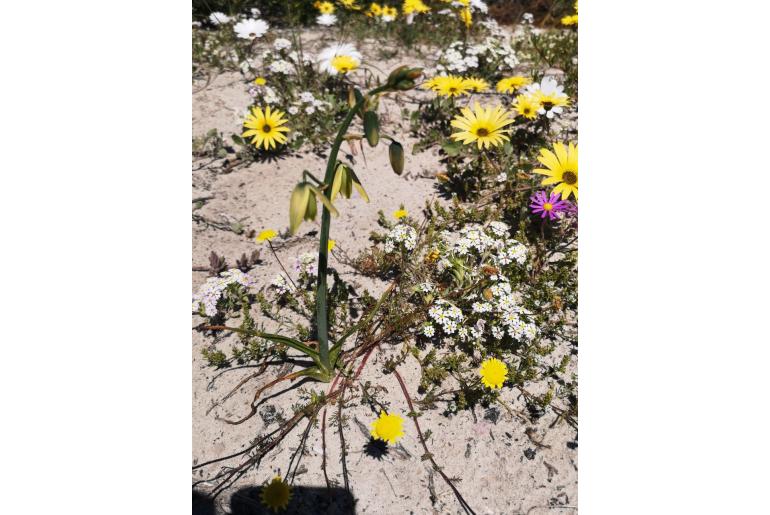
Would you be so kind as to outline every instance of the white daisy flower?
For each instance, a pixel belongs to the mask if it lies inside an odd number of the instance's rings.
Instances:
[[[322,14],[317,17],[316,21],[319,25],[326,26],[330,26],[334,25],[337,21],[336,15],[332,14]]]
[[[221,12],[212,12],[209,17],[212,24],[217,25],[229,23],[233,19]]]
[[[234,27],[235,32],[239,38],[248,39],[252,39],[262,37],[267,31],[269,27],[268,23],[260,19],[246,19],[237,23]]]
[[[346,56],[351,58],[359,64],[362,60],[362,56],[352,44],[346,44],[334,44],[322,50],[319,54],[317,60],[320,71],[328,73],[331,75],[337,75],[337,70],[332,64],[333,58],[341,56]]]

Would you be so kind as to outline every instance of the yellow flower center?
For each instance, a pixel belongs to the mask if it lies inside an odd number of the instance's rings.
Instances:
[[[551,211],[553,209],[553,205],[551,203],[547,202],[543,205],[543,209],[547,211]]]
[[[342,55],[340,56],[336,56],[332,59],[331,64],[337,71],[344,74],[358,67],[358,62],[350,56]]]
[[[577,175],[575,172],[569,171],[564,171],[562,177],[562,181],[568,185],[572,185],[577,183]]]

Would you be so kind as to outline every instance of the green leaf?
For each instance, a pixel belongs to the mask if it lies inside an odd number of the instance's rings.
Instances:
[[[441,147],[448,156],[453,157],[457,156],[460,152],[463,144],[461,142],[449,140],[447,140],[441,143]]]

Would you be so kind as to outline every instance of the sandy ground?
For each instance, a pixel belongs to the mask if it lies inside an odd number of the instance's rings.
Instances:
[[[420,418],[421,428],[433,431],[427,445],[448,476],[459,480],[455,485],[478,514],[549,513],[573,513],[577,511],[577,433],[564,422],[550,427],[556,417],[551,411],[532,425],[495,410],[485,412],[479,408],[446,418],[439,409],[424,412]],[[375,416],[367,406],[353,405],[345,411],[349,418],[345,431],[352,492],[357,501],[355,513],[419,514],[464,513],[451,490],[421,457],[423,453],[411,419],[405,422],[405,438],[380,459],[365,454],[369,425]],[[300,153],[273,163],[254,163],[222,175],[203,165],[207,160],[193,161],[192,198],[212,197],[197,213],[216,221],[240,221],[248,229],[273,228],[283,233],[288,225],[289,194],[304,168],[321,174],[326,160],[311,153]],[[264,403],[258,416],[239,426],[229,426],[214,417],[238,417],[245,414],[255,387],[282,371],[274,370],[208,413],[209,408],[254,369],[232,369],[222,374],[207,365],[200,352],[212,340],[192,331],[192,372],[193,464],[236,452],[266,428],[275,429],[274,413],[291,416],[291,405],[299,400],[296,389]],[[418,214],[427,199],[437,195],[433,175],[440,167],[434,150],[411,157],[412,140],[403,137],[407,158],[406,171],[401,178],[391,172],[385,145],[367,151],[367,166],[359,156],[356,171],[373,201],[368,204],[355,197],[340,204],[340,217],[333,220],[331,236],[339,246],[353,256],[369,245],[368,235],[375,227],[379,209],[389,214],[402,203],[413,214]],[[219,75],[206,89],[193,95],[193,135],[200,135],[215,127],[228,135],[240,131],[242,115],[251,100],[238,73]],[[206,266],[211,250],[225,256],[232,267],[239,256],[258,248],[252,238],[193,222],[192,266]],[[243,492],[233,495],[236,490],[260,485],[278,473],[285,474],[291,453],[299,444],[301,429],[297,428],[284,442],[233,488],[216,499],[216,513],[232,513]],[[321,469],[321,430],[312,429],[295,486],[318,487],[326,485]],[[315,251],[317,223],[304,223],[296,237],[276,240],[279,256],[288,267],[301,252]],[[381,360],[369,362],[360,380],[382,383],[388,389],[392,409],[404,413],[409,412],[394,376],[381,374]],[[337,427],[327,428],[329,480],[342,483]],[[400,119],[400,107],[387,100],[382,106],[384,123],[393,134],[406,134],[409,121]],[[265,285],[280,269],[272,256],[263,249],[263,262],[250,273]],[[399,368],[412,394],[416,394],[419,371],[413,360]],[[348,270],[345,278],[362,287],[378,289],[370,280],[357,277]],[[322,503],[311,506],[308,513],[345,513]],[[207,273],[192,272],[193,292],[205,281]],[[523,403],[509,390],[504,399],[516,408],[523,409]],[[229,336],[217,343],[219,348],[230,350]],[[331,265],[345,272],[345,267],[332,258]],[[310,382],[309,386],[320,390],[328,386]],[[387,70],[393,63],[377,63]],[[203,321],[194,315],[192,326]],[[194,481],[204,476],[195,472]]]

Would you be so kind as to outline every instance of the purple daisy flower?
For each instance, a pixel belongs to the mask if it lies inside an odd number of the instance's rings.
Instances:
[[[550,220],[554,220],[556,217],[556,213],[564,211],[568,209],[568,202],[561,199],[561,195],[557,193],[551,193],[550,196],[544,191],[539,191],[530,198],[533,204],[530,204],[533,214],[541,214],[541,218],[548,216]]]

